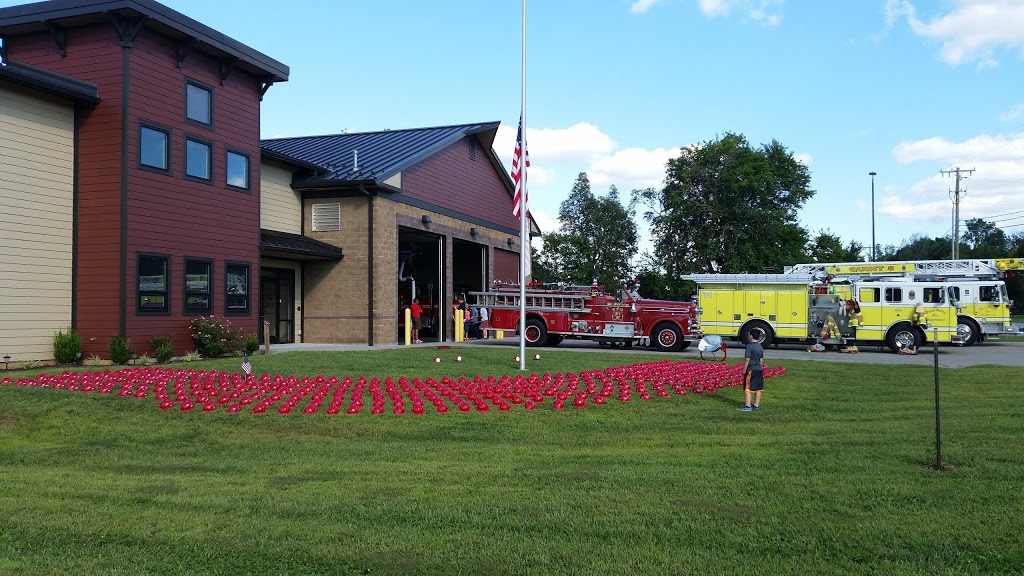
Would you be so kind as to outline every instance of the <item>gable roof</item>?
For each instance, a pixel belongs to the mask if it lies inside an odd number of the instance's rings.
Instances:
[[[263,140],[260,148],[272,154],[318,166],[324,172],[295,184],[302,188],[333,187],[362,184],[381,184],[390,177],[433,155],[469,135],[476,135],[489,152],[500,121],[436,127]]]

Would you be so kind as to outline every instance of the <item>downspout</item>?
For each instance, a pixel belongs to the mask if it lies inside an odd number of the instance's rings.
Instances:
[[[367,234],[368,236],[368,268],[367,272],[368,288],[368,346],[374,346],[374,240],[374,197],[372,193],[366,190],[364,186],[359,186],[360,191],[366,195],[368,200]]]

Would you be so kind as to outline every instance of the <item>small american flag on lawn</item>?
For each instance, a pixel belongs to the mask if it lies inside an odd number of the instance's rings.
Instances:
[[[243,358],[241,366],[242,369],[247,375],[252,376],[252,366],[247,356]]]

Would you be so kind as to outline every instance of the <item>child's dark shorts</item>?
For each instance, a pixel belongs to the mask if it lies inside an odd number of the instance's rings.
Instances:
[[[764,382],[763,371],[758,370],[756,371],[747,371],[745,377],[745,391],[760,391],[764,389]]]

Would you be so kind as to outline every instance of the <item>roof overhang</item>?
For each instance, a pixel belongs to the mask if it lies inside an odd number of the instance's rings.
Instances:
[[[145,18],[145,25],[168,37],[179,41],[220,61],[230,61],[232,65],[270,83],[287,81],[290,72],[287,66],[195,20],[152,0],[50,0],[0,9],[0,35],[6,36],[64,29],[110,21],[113,15],[128,18]]]
[[[344,257],[342,248],[301,235],[269,230],[261,229],[260,242],[260,256],[296,260],[339,260]]]
[[[0,64],[0,80],[2,80],[48,93],[67,98],[73,101],[92,105],[97,104],[100,100],[97,86],[74,78],[17,62],[6,62],[5,66]]]

